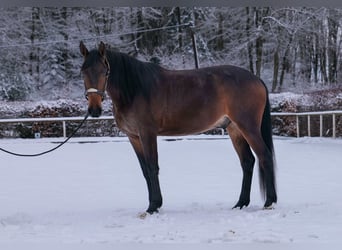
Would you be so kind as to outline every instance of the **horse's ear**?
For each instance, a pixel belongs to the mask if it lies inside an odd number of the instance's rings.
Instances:
[[[89,54],[89,52],[85,45],[84,44],[82,40],[80,43],[80,50],[81,54],[85,57]]]
[[[102,57],[105,57],[106,51],[105,44],[101,41],[99,45],[99,49],[98,47],[99,52]]]

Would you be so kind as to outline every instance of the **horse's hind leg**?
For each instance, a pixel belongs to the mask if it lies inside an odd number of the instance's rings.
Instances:
[[[230,123],[228,127],[227,126],[227,131],[232,141],[234,147],[239,157],[241,165],[243,172],[243,177],[241,191],[239,199],[235,206],[233,208],[238,208],[242,209],[244,206],[248,206],[250,202],[250,196],[252,179],[254,163],[255,163],[255,159],[247,142],[238,129],[234,123]]]
[[[248,130],[240,126],[240,130],[241,130],[248,143],[255,153],[259,161],[259,172],[260,184],[262,195],[266,196],[266,200],[264,206],[266,208],[272,207],[272,204],[277,202],[277,196],[275,186],[275,178],[273,153],[270,150],[265,143],[259,130],[251,126]]]

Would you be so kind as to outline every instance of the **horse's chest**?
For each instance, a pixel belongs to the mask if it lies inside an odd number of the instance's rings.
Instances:
[[[125,133],[128,134],[134,135],[138,134],[138,125],[136,120],[124,115],[120,113],[119,113],[115,115],[116,123],[119,129]]]

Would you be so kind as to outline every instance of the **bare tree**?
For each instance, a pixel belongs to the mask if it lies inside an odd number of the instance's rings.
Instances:
[[[271,91],[280,91],[308,87],[317,88],[340,84],[342,80],[342,13],[341,9],[294,7],[289,8],[259,7],[243,7],[239,8],[219,7],[107,7],[97,8],[41,7],[15,7],[0,10],[0,22],[5,25],[0,26],[0,47],[2,48],[0,70],[0,98],[11,99],[24,99],[35,93],[39,96],[47,96],[53,98],[69,95],[82,87],[78,71],[83,59],[79,56],[78,44],[81,39],[94,47],[102,40],[124,52],[145,58],[157,57],[165,64],[171,64],[173,68],[193,68],[193,50],[189,29],[183,25],[193,23],[201,67],[216,64],[232,64],[244,67],[253,72],[271,86]]]

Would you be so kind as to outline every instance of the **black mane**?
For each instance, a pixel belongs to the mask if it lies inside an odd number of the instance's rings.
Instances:
[[[108,61],[110,65],[110,75],[108,80],[108,84],[118,89],[120,97],[120,103],[124,106],[130,105],[133,101],[136,96],[144,96],[148,102],[151,97],[152,91],[160,74],[161,67],[156,64],[147,62],[143,62],[136,59],[123,53],[118,52],[110,50],[109,49],[106,53]]]

